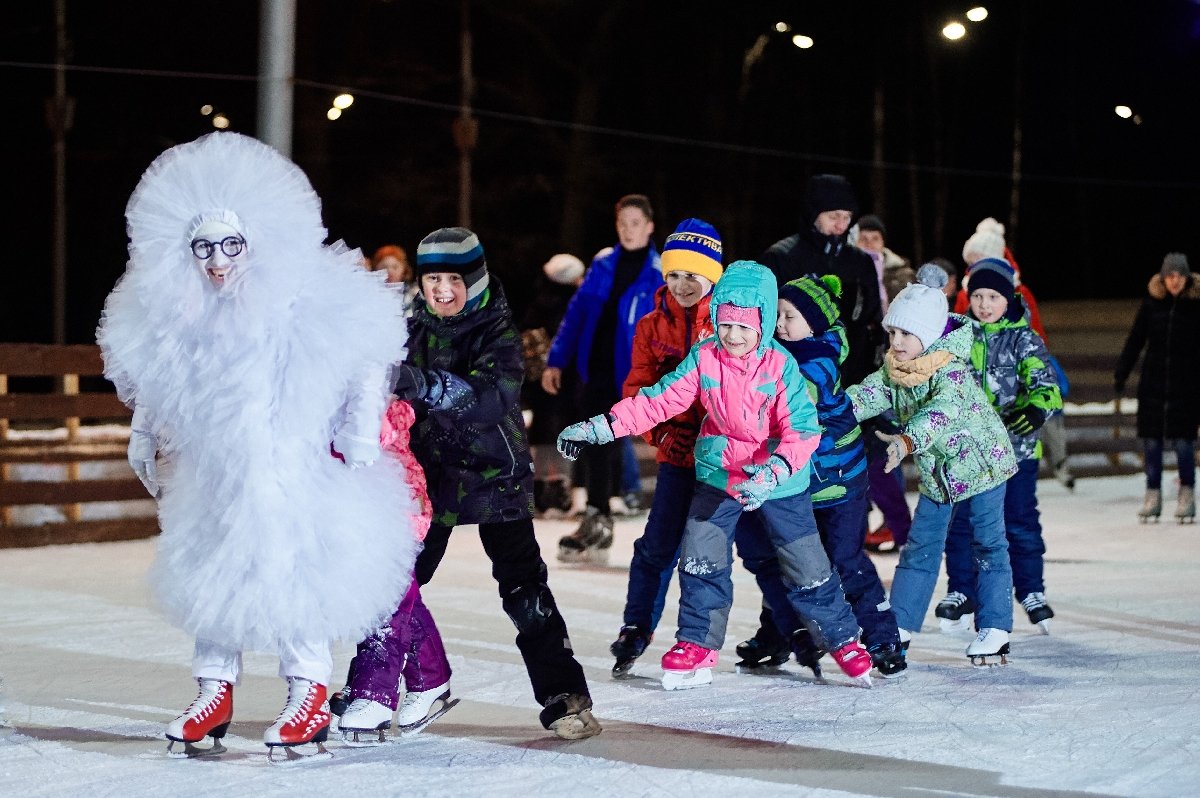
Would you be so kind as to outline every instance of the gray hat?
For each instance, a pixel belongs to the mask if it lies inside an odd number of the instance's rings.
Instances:
[[[1176,273],[1186,277],[1191,274],[1188,262],[1187,257],[1184,253],[1176,252],[1170,252],[1164,258],[1160,272],[1163,277],[1171,273]]]

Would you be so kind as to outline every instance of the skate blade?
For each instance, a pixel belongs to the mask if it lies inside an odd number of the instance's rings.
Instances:
[[[869,673],[867,673],[856,677],[848,676],[852,685],[867,689],[871,689],[873,685],[872,679]]]
[[[1042,635],[1050,635],[1051,632],[1050,627],[1050,620],[1046,619],[1039,622],[1037,624]]]
[[[560,739],[571,740],[585,739],[600,734],[602,728],[590,710],[584,709],[577,713],[566,715],[550,724],[550,728]]]
[[[219,756],[228,750],[222,743],[220,739],[214,739],[212,745],[205,748],[196,746],[195,743],[171,739],[167,751],[168,758],[177,759],[189,759]],[[183,743],[183,749],[178,751],[173,749],[176,743]]]
[[[788,659],[779,659],[774,658],[760,661],[748,660],[744,660],[735,664],[735,672],[741,674],[757,674],[761,675],[779,673]]]
[[[372,747],[387,742],[387,732],[390,728],[390,724],[376,729],[340,729],[343,744],[349,747]]]
[[[567,564],[584,564],[607,565],[609,561],[609,548],[590,548],[581,551],[560,549],[557,556],[558,561]]]
[[[410,737],[419,733],[430,724],[443,715],[459,703],[460,699],[456,698],[448,702],[443,699],[437,699],[440,703],[440,708],[430,713],[423,719],[416,723],[398,727],[398,733],[400,737]]]
[[[988,668],[1001,666],[1009,664],[1006,654],[1000,654],[998,655],[968,655],[971,662],[972,666],[979,668]]]
[[[613,679],[618,679],[626,678],[631,676],[630,672],[633,666],[636,662],[636,658],[619,661],[613,666],[611,673]]]
[[[956,620],[941,618],[939,620],[939,626],[942,632],[946,634],[957,634],[970,633],[973,637],[974,633],[974,613],[968,613],[961,616]]]
[[[712,668],[701,668],[694,671],[665,671],[662,680],[662,685],[665,690],[669,691],[695,688],[711,684],[713,680]]]
[[[322,742],[313,742],[304,744],[287,746],[279,745],[268,746],[268,761],[275,766],[286,767],[303,765],[333,759],[333,754],[327,750]],[[281,748],[285,756],[280,757],[276,754]]]

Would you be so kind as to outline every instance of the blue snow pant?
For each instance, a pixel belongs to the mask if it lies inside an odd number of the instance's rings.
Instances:
[[[1039,459],[1027,459],[1019,462],[1018,472],[1006,482],[1004,505],[1004,520],[1013,584],[1017,601],[1023,600],[1030,592],[1044,592],[1044,556],[1046,551],[1040,521],[1036,492]],[[969,514],[960,509],[954,513],[945,547],[945,558],[949,592],[958,591],[977,603],[976,585],[978,568],[972,552],[973,534]]]
[[[651,633],[655,630],[663,612],[666,594],[679,557],[680,547],[696,483],[694,468],[684,468],[667,463],[660,463],[651,506],[643,533],[634,543],[623,621],[624,625],[635,625]]]
[[[814,508],[813,513],[823,546],[840,578],[845,596],[862,631],[862,641],[865,646],[899,642],[897,622],[873,562],[863,549],[866,526],[867,497],[861,492],[836,505]],[[797,653],[816,650],[816,646],[798,617],[788,605],[778,577],[778,560],[761,534],[756,533],[751,515],[738,524],[736,541],[739,553],[748,569],[755,575],[765,600],[764,627],[767,608],[774,627]],[[755,636],[768,645],[774,641],[764,640],[762,630]]]
[[[808,493],[768,500],[754,512],[779,561],[781,579],[790,606],[800,616],[820,645],[827,648],[839,648],[857,638],[858,626],[842,591],[840,581],[821,545]],[[740,503],[725,492],[701,483],[696,486],[684,533],[679,566],[681,593],[677,639],[720,650],[724,642],[732,599],[732,545],[736,527],[745,512]]]
[[[1012,631],[1012,572],[1009,560],[1003,513],[1006,483],[957,503],[938,503],[922,494],[918,501],[908,542],[902,550],[893,580],[890,598],[899,627],[914,633],[920,631],[937,582],[951,518],[956,509],[968,516],[973,530],[975,560],[978,566],[976,585],[977,606],[976,623],[979,628],[993,628]]]

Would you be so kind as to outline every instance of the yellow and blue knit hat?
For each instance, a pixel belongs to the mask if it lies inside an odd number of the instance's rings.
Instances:
[[[821,277],[807,276],[790,281],[779,288],[779,298],[789,301],[805,319],[815,335],[819,336],[829,329],[839,318],[839,310],[836,299],[841,296],[842,289],[841,280],[835,275],[826,275]]]
[[[661,256],[661,267],[664,277],[668,271],[683,271],[699,275],[716,284],[723,272],[722,259],[722,243],[718,232],[711,224],[696,218],[689,218],[679,223],[674,232],[666,239]]]

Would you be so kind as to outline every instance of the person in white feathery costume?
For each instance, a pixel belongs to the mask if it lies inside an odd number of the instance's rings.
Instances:
[[[323,742],[330,722],[326,692],[332,669],[331,642],[362,639],[388,618],[408,589],[417,546],[408,521],[413,511],[402,468],[394,458],[379,458],[379,432],[387,400],[387,368],[404,357],[406,333],[397,296],[361,267],[362,255],[338,242],[326,247],[318,197],[302,170],[269,146],[243,135],[220,131],[165,151],[145,171],[127,206],[130,262],[106,301],[97,337],[105,358],[105,373],[134,412],[129,461],[157,502],[162,533],[150,579],[169,618],[196,637],[193,669],[200,695],[167,729],[167,738],[184,743],[188,756],[217,750],[232,716],[232,692],[240,677],[242,649],[277,650],[290,693],[284,710],[263,737],[269,747]],[[192,746],[207,735],[215,740],[212,750]]]

